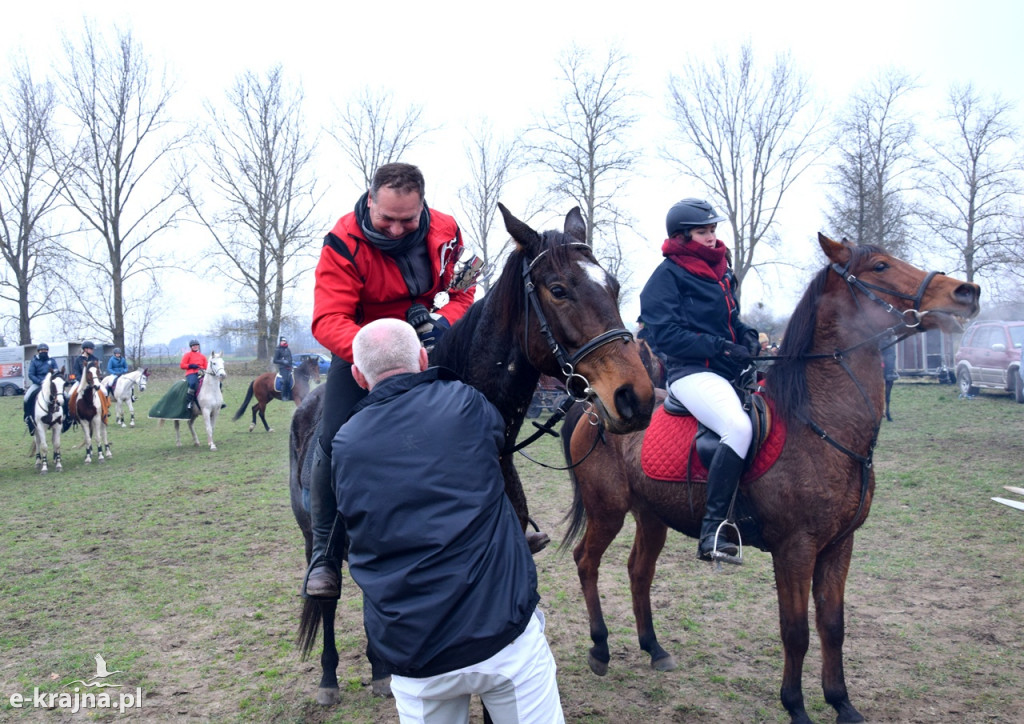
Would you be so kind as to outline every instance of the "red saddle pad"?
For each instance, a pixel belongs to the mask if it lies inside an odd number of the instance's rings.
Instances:
[[[665,481],[678,481],[707,482],[707,470],[696,453],[693,443],[699,423],[693,416],[679,416],[669,414],[660,406],[655,412],[645,434],[641,455],[641,465],[644,472],[649,478]],[[767,438],[758,453],[753,463],[742,475],[741,481],[755,480],[765,474],[777,460],[784,446],[786,437],[786,426],[781,417],[775,414],[773,401],[766,397],[767,404],[771,410],[772,425]]]

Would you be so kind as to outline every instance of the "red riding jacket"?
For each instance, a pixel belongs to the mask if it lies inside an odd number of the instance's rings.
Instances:
[[[314,304],[312,330],[314,337],[336,356],[352,362],[352,340],[362,325],[381,318],[395,318],[403,320],[409,307],[417,301],[431,310],[435,294],[449,289],[455,270],[455,264],[463,246],[460,230],[452,217],[431,209],[429,230],[425,239],[436,284],[425,294],[417,297],[411,296],[400,270],[394,260],[365,239],[353,211],[340,218],[325,240],[315,275]],[[473,302],[476,286],[463,291],[451,292],[449,302],[436,311],[452,323],[459,319]]]
[[[189,349],[183,356],[180,364],[180,368],[186,371],[186,374],[196,373],[196,370],[188,370],[188,364],[197,364],[199,368],[204,370],[207,369],[207,358],[200,352],[195,352]]]

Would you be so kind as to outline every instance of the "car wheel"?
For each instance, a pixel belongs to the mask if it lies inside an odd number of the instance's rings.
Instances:
[[[978,389],[972,385],[970,374],[966,368],[960,368],[957,373],[957,381],[961,395],[966,396],[973,396],[978,394]]]
[[[6,397],[12,397],[17,394],[17,390],[14,386],[9,384],[5,384],[2,388],[2,395]]]
[[[1014,397],[1017,403],[1024,403],[1024,381],[1021,376],[1019,370],[1016,370],[1011,373],[1014,384]]]

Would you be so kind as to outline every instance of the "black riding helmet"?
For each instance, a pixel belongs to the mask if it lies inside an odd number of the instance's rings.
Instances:
[[[49,348],[47,343],[41,343],[37,346],[37,350],[41,352],[46,351],[48,352]]]
[[[666,219],[667,233],[669,237],[682,233],[687,235],[691,229],[725,221],[726,217],[717,213],[709,202],[695,198],[686,198],[676,203],[669,209]]]
[[[200,345],[200,343],[198,339],[194,339],[190,340],[189,345],[190,347],[194,345]]]
[[[95,345],[93,342],[89,341],[85,341],[82,343],[82,347],[83,351],[87,349],[95,349]]]

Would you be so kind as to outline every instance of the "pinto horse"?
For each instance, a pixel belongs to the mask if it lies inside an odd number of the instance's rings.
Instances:
[[[99,362],[92,361],[85,366],[80,383],[73,389],[68,403],[69,415],[80,423],[83,431],[86,450],[85,463],[92,463],[93,442],[95,441],[97,460],[101,462],[106,458],[112,458],[112,452],[107,437],[107,423],[110,403],[102,388]]]
[[[54,469],[58,472],[62,470],[61,455],[61,437],[63,422],[64,390],[65,383],[63,366],[59,371],[47,374],[40,385],[33,408],[34,434],[33,451],[35,455],[35,467],[41,473],[48,473],[47,462],[48,447],[47,442],[47,432],[51,434],[52,440]]]
[[[112,403],[115,407],[115,424],[126,427],[123,407],[127,406],[130,417],[129,427],[135,427],[134,400],[134,392],[137,387],[140,392],[145,391],[149,375],[147,367],[117,376],[109,375],[102,380],[103,389],[108,390]]]
[[[242,404],[232,419],[236,421],[243,415],[250,401],[255,397],[257,402],[251,407],[252,417],[249,432],[255,430],[257,414],[262,422],[266,432],[274,432],[265,419],[265,410],[270,401],[274,399],[282,400],[281,393],[275,389],[275,379],[278,373],[274,372],[266,372],[255,378],[250,384]],[[310,357],[303,360],[293,371],[294,384],[292,390],[292,398],[298,407],[309,392],[311,380],[320,383],[320,374],[318,360],[314,357]]]
[[[766,391],[788,432],[776,462],[760,478],[742,479],[735,507],[755,523],[743,536],[773,557],[784,657],[781,699],[793,722],[809,723],[802,691],[802,668],[808,645],[808,599],[813,589],[816,623],[822,650],[822,683],[825,700],[837,710],[839,723],[863,721],[850,701],[843,673],[844,591],[856,530],[868,516],[875,485],[871,460],[884,408],[884,385],[878,341],[892,332],[901,336],[933,328],[952,329],[978,312],[979,287],[937,273],[926,273],[874,246],[837,243],[819,234],[819,244],[830,262],[813,280],[791,317],[776,364],[767,372]],[[597,582],[602,555],[623,526],[627,512],[636,518],[636,534],[628,565],[639,642],[655,670],[672,670],[676,662],[656,641],[651,612],[650,589],[668,527],[697,538],[704,512],[705,484],[652,480],[642,468],[641,452],[646,433],[652,439],[664,413],[657,410],[649,431],[609,436],[572,409],[561,434],[575,492],[564,547],[578,540],[573,552],[588,612],[593,643],[588,659],[594,674],[605,675],[609,663],[608,632],[601,610]]]
[[[432,352],[431,363],[451,368],[465,381],[481,390],[503,415],[506,427],[506,451],[501,460],[507,493],[515,508],[525,531],[528,521],[527,501],[513,463],[513,447],[541,373],[563,380],[569,393],[600,415],[608,429],[624,433],[647,426],[654,404],[654,389],[640,361],[634,337],[624,328],[618,309],[618,282],[599,265],[586,241],[586,228],[578,207],[567,213],[563,231],[536,232],[498,204],[515,245],[495,286],[446,332]],[[309,395],[293,416],[290,441],[290,490],[293,513],[305,537],[306,561],[311,557],[312,537],[308,501],[313,449],[323,406],[322,386]],[[338,702],[337,666],[339,661],[333,632],[337,600],[306,599],[299,636],[304,656],[311,651],[321,619],[324,632],[321,680],[316,701],[326,705]],[[386,672],[372,659],[375,693],[386,693]]]

